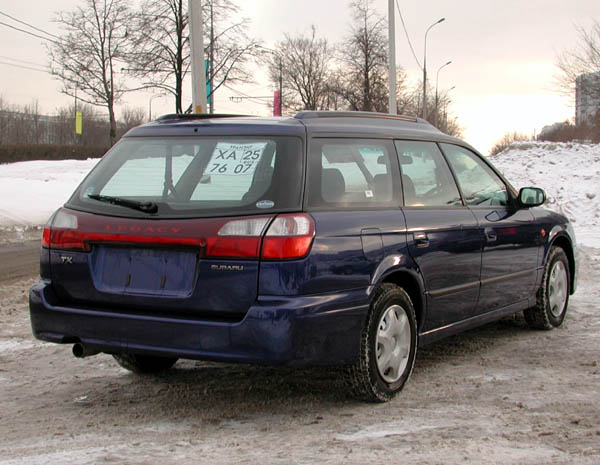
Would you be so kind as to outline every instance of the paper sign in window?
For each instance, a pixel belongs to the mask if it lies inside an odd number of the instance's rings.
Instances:
[[[262,141],[262,143],[240,144],[222,143],[218,143],[204,172],[204,174],[212,176],[219,175],[253,175],[266,147],[267,143]]]

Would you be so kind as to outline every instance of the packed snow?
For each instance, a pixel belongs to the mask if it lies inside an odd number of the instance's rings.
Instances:
[[[67,200],[84,177],[99,160],[94,158],[89,160],[31,161],[0,165],[0,227],[17,227],[44,225],[51,214]]]
[[[548,196],[547,207],[565,214],[573,222],[579,244],[600,248],[600,233],[597,228],[600,223],[600,211],[598,202],[600,198],[600,145],[593,145],[572,143],[520,142],[490,159],[515,187],[535,186],[544,188]],[[82,161],[73,160],[53,161],[32,161],[0,165],[0,230],[17,230],[44,225],[51,214],[66,201],[91,168],[97,163],[99,159],[89,159]]]
[[[506,150],[491,158],[492,162],[516,188],[529,186],[542,187],[546,192],[548,200],[545,206],[567,216],[573,224],[578,243],[592,247],[600,248],[600,206],[600,145],[592,144],[538,142],[519,142],[513,144]]]

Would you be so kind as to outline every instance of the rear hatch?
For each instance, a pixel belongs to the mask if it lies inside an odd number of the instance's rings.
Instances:
[[[117,312],[123,311],[183,318],[205,318],[219,320],[240,320],[256,299],[260,259],[271,260],[297,258],[308,251],[315,229],[308,215],[287,213],[301,210],[303,163],[302,140],[296,137],[260,137],[198,136],[192,137],[143,137],[127,138],[118,143],[91,172],[66,205],[55,214],[44,231],[43,246],[50,250],[50,278],[60,304]],[[286,242],[291,237],[309,244],[305,250],[291,250]]]

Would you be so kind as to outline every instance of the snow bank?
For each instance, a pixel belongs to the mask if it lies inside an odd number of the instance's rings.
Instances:
[[[98,159],[87,159],[89,160],[31,161],[0,165],[0,227],[13,226],[17,227],[43,225],[51,214],[67,200],[84,177],[98,161]]]
[[[526,142],[516,142],[504,151],[490,158],[492,162],[516,188],[534,186],[544,188],[548,197],[546,207],[564,214],[573,222],[578,242],[591,247],[600,247],[600,232],[598,227],[600,223],[600,145],[593,145],[572,143]]]

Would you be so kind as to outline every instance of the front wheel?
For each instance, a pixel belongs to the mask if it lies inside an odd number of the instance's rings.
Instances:
[[[569,265],[567,257],[563,249],[558,247],[552,247],[549,254],[545,267],[541,285],[537,292],[537,297],[536,306],[525,310],[524,315],[525,319],[530,327],[536,329],[544,329],[548,330],[561,325],[566,315],[568,304],[570,288],[570,280]]]
[[[113,357],[121,367],[138,374],[153,374],[168,370],[170,368],[177,362],[178,358],[162,357],[150,355],[127,353],[122,353],[120,354],[113,354]]]
[[[390,283],[384,283],[376,290],[365,326],[361,337],[360,354],[356,362],[347,368],[346,377],[352,393],[355,397],[372,402],[385,402],[391,400],[403,387],[411,374],[415,359],[417,346],[416,318],[413,305],[409,296],[402,288]]]

